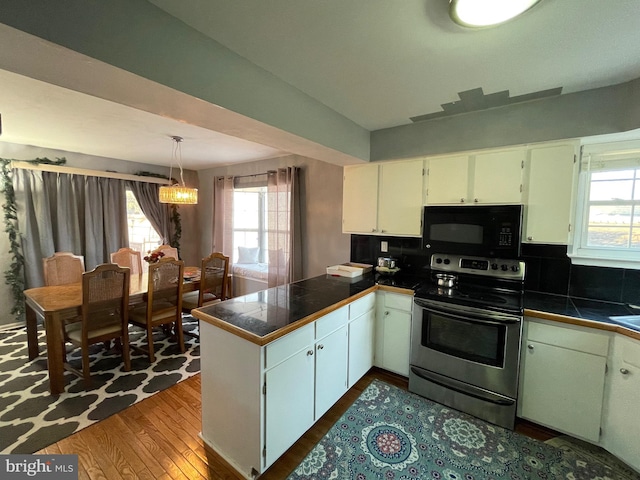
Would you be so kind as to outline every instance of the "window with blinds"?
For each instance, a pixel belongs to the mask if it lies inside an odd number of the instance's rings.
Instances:
[[[576,217],[573,244],[569,246],[568,253],[574,263],[581,264],[640,269],[640,141],[590,145],[586,145],[582,147],[576,206]]]

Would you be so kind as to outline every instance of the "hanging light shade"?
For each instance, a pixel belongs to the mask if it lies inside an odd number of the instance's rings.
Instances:
[[[176,158],[180,169],[180,176],[181,184],[176,184],[168,186],[162,186],[159,190],[159,199],[160,203],[180,204],[198,204],[198,189],[186,187],[183,177],[181,147],[182,137],[176,136],[171,136],[172,140],[175,142],[171,160],[170,173],[169,177],[171,178],[174,157]]]
[[[487,27],[505,22],[525,12],[536,4],[541,0],[450,0],[450,16],[458,24],[468,27]]]

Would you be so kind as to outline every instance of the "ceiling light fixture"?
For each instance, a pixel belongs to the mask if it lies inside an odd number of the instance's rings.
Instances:
[[[462,26],[480,28],[499,24],[507,21],[525,12],[536,4],[541,0],[450,0],[450,8],[449,12],[451,17],[454,21]]]
[[[159,192],[159,199],[160,203],[182,204],[198,204],[198,190],[194,188],[190,188],[186,187],[183,177],[181,143],[184,138],[177,136],[173,136],[171,137],[174,142],[171,161],[169,178],[172,180],[172,170],[174,159],[176,159],[180,169],[180,177],[181,185],[177,183],[173,185],[160,187]]]

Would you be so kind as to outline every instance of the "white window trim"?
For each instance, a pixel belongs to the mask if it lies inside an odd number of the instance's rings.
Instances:
[[[588,247],[582,246],[582,239],[584,235],[588,212],[587,205],[591,169],[589,164],[593,161],[608,161],[617,160],[624,161],[630,158],[640,158],[640,141],[628,141],[584,146],[581,148],[580,165],[575,203],[575,227],[572,240],[568,247],[567,254],[573,264],[617,268],[636,269],[640,270],[640,249],[633,251],[626,249]]]

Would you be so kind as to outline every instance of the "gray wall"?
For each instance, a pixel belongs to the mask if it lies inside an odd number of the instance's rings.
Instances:
[[[418,122],[408,125],[374,131],[371,135],[371,161],[404,158],[539,142],[617,133],[640,128],[640,78],[622,84],[536,100],[513,105]]]
[[[0,10],[0,22],[140,76],[230,110],[358,158],[369,159],[369,132],[316,100],[183,23],[145,0],[69,0],[62,2],[47,0],[3,0]],[[164,114],[163,106],[159,105],[155,113]]]
[[[297,166],[301,168],[300,185],[302,219],[303,279],[326,273],[326,267],[332,265],[349,261],[350,253],[350,235],[342,234],[342,189],[343,171],[342,167],[303,157],[291,155],[283,157],[199,171],[199,194],[202,200],[199,206],[200,223],[204,226],[201,233],[201,247],[203,252],[211,251],[213,219],[212,194],[214,177],[224,175],[246,175],[264,173],[269,170],[287,166]]]
[[[169,169],[165,167],[119,160],[51,149],[0,142],[0,158],[19,160],[31,160],[45,157],[52,160],[63,157],[68,161],[64,166],[103,171],[107,170],[128,174],[144,171],[165,175],[169,175]],[[181,256],[187,265],[198,265],[201,258],[198,241],[199,237],[199,225],[197,221],[197,206],[181,206],[180,211],[182,219],[183,236],[181,242]],[[8,300],[0,303],[0,330],[4,326],[15,324],[17,320],[10,312],[13,306],[11,292],[9,286],[5,284],[4,275],[0,279],[0,298]],[[12,258],[9,252],[10,245],[7,233],[0,235],[0,273],[10,268]],[[197,185],[197,174],[192,171],[185,171],[185,184],[192,185]]]

